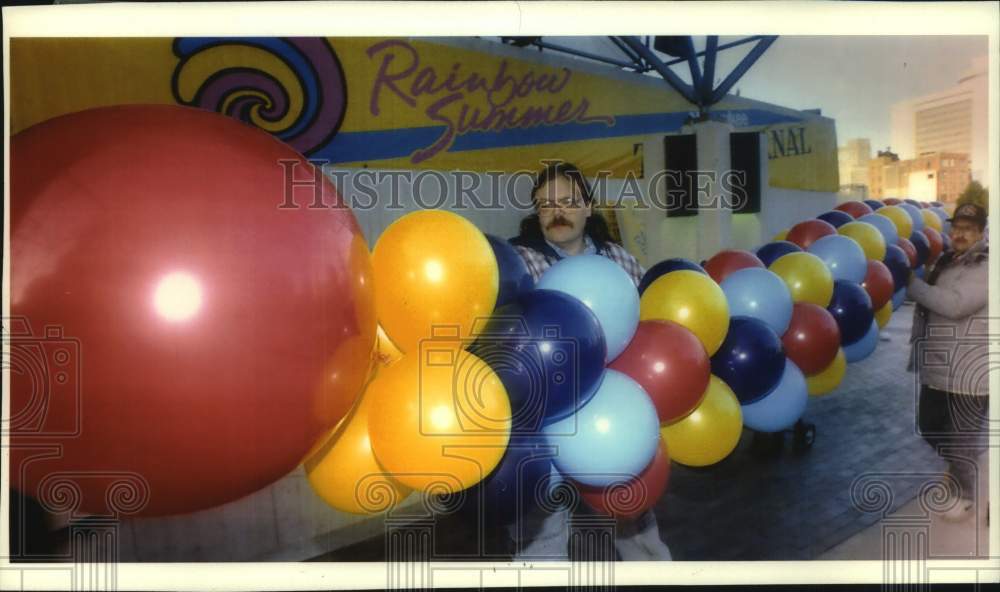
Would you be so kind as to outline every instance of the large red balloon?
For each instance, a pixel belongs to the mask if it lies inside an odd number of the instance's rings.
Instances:
[[[634,518],[653,507],[666,491],[670,472],[670,463],[666,443],[663,438],[652,461],[640,474],[628,480],[601,487],[590,486],[575,482],[583,500],[596,511],[617,518]]]
[[[849,201],[836,206],[835,209],[847,213],[856,219],[862,216],[869,214],[873,212],[872,208],[868,205],[859,201]]]
[[[755,267],[764,268],[766,267],[758,257],[749,251],[733,249],[727,249],[719,252],[706,261],[704,268],[707,273],[716,283],[721,283],[730,274],[741,269]]]
[[[12,141],[11,216],[11,311],[34,331],[12,341],[12,396],[12,485],[50,505],[96,513],[174,514],[215,506],[254,492],[292,471],[310,449],[351,407],[369,370],[376,331],[369,252],[354,216],[324,178],[313,187],[314,170],[303,157],[268,134],[216,113],[173,106],[123,106],[90,110],[48,120],[17,135]],[[287,196],[284,170],[291,170],[299,187]],[[319,197],[328,207],[308,208]]]
[[[925,265],[930,266],[940,255],[943,249],[943,241],[941,233],[935,229],[929,226],[925,226],[922,230],[928,240],[930,248],[927,261]]]
[[[781,339],[789,360],[793,361],[805,375],[814,375],[826,369],[835,358],[840,347],[840,331],[835,319],[827,310],[813,303],[798,302],[793,305],[793,311],[789,327]]]
[[[918,257],[916,249],[912,242],[908,238],[900,237],[897,243],[907,256],[911,268],[915,268],[917,265],[917,257]]]
[[[894,292],[894,285],[892,275],[890,271],[886,265],[880,261],[870,259],[867,263],[867,269],[865,278],[862,283],[862,287],[865,289],[872,301],[872,309],[876,311],[890,301]]]
[[[696,408],[708,387],[711,371],[709,358],[699,339],[688,329],[674,322],[665,320],[646,320],[639,323],[637,330],[627,348],[608,367],[626,374],[640,385],[646,391],[656,408],[660,423],[668,423],[685,416]]]
[[[789,231],[785,240],[795,243],[803,249],[807,249],[811,244],[820,238],[830,235],[836,235],[837,231],[834,226],[822,220],[815,219],[811,219],[799,223],[793,226]]]

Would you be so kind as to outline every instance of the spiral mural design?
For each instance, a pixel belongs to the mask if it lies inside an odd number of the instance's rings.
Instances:
[[[344,71],[335,52],[325,38],[177,38],[172,49],[179,60],[171,80],[172,92],[177,103],[218,112],[269,132],[307,156],[329,143],[341,126],[346,112],[347,92]]]

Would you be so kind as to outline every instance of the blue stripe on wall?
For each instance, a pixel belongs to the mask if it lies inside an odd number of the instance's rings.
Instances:
[[[525,129],[506,129],[498,131],[473,131],[457,137],[448,152],[456,152],[573,141],[579,141],[649,134],[678,132],[689,115],[687,111],[664,113],[616,116],[614,126],[608,126],[602,122],[543,125]],[[428,127],[358,132],[339,132],[330,143],[311,154],[311,159],[333,163],[370,161],[404,157],[433,144],[446,130],[445,125]],[[758,109],[713,112],[713,119],[723,119],[731,115],[745,117],[749,127],[801,121],[801,118]]]

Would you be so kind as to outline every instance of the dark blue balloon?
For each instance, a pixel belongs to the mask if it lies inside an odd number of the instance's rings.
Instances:
[[[835,280],[833,294],[827,310],[834,316],[840,330],[842,345],[849,345],[861,339],[868,331],[874,318],[871,300],[868,294],[860,284],[844,280]]]
[[[839,210],[831,210],[820,215],[816,218],[825,221],[836,227],[852,222],[855,219],[851,215]]]
[[[784,371],[786,358],[780,337],[763,321],[750,317],[734,316],[731,320],[726,338],[716,353],[711,359],[711,371],[731,388],[741,404],[749,404],[765,396],[776,386]]]
[[[515,435],[511,437],[506,451],[497,467],[482,481],[465,492],[465,510],[477,509],[487,526],[500,526],[512,523],[538,505],[539,484],[549,478],[552,467],[552,461],[556,448],[547,442],[543,435]]]
[[[513,246],[506,241],[490,234],[485,234],[487,239],[494,253],[498,265],[499,275],[499,289],[495,309],[510,303],[519,295],[533,289],[534,281],[524,261]]]
[[[942,203],[937,201],[932,201],[934,202],[930,202],[930,206],[933,207],[943,207],[943,205]]]
[[[879,209],[885,205],[880,201],[872,199],[868,199],[863,202],[873,209],[874,212]]]
[[[640,295],[657,279],[662,276],[673,271],[682,270],[692,270],[708,275],[701,265],[687,259],[681,258],[672,258],[657,263],[647,270],[642,278],[638,288]]]
[[[894,290],[897,291],[906,287],[908,283],[911,270],[909,263],[909,259],[903,250],[897,245],[888,245],[886,249],[886,254],[882,262],[887,266],[893,277]]]
[[[930,254],[930,247],[929,240],[925,234],[921,231],[915,231],[910,235],[910,240],[917,252],[917,268],[925,264]]]
[[[903,201],[918,208],[922,207],[921,206],[919,201],[911,198],[907,198],[903,200]]]
[[[784,255],[789,253],[803,251],[798,245],[789,241],[775,241],[762,246],[756,251],[756,255],[766,267],[769,267],[775,260]]]
[[[512,407],[512,432],[538,432],[543,426],[569,416],[593,396],[603,375],[606,352],[604,333],[595,314],[578,299],[558,291],[537,289],[518,296],[512,303],[497,309],[476,338],[469,351],[482,359],[495,371],[506,388]]]

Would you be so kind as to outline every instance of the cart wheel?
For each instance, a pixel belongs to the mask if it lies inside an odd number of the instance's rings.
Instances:
[[[756,432],[755,430],[751,450],[759,457],[774,457],[780,455],[784,441],[784,434],[781,432],[772,433],[768,432]]]
[[[800,423],[802,422],[796,424],[794,431],[794,443],[797,450],[804,450],[810,448],[814,443],[816,434],[815,425],[810,423]]]

